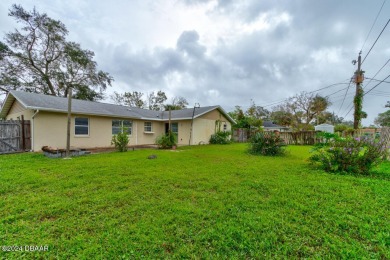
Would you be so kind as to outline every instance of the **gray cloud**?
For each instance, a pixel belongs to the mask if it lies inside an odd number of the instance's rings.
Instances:
[[[162,38],[173,33],[171,29],[160,24],[163,20],[153,23],[134,11],[129,15],[120,11],[127,5],[119,2],[114,8],[99,2],[98,9],[84,1],[78,10],[77,2],[70,10],[41,0],[37,8],[44,12],[48,9],[49,15],[61,15],[55,18],[66,23],[75,41],[81,41],[83,48],[94,49],[99,67],[115,76],[113,91],[137,91],[148,92],[160,89],[172,96],[178,95],[186,97],[191,105],[198,101],[202,105],[220,104],[229,111],[236,105],[248,106],[252,98],[258,105],[265,105],[303,91],[312,91],[334,83],[348,80],[356,68],[351,64],[351,60],[357,57],[382,1],[354,1],[266,0],[262,1],[252,0],[241,1],[219,0],[213,9],[207,12],[211,22],[207,27],[214,29],[213,21],[221,17],[241,25],[230,29],[230,37],[225,37],[225,32],[215,36],[218,40],[212,45],[207,44],[205,39],[210,38],[210,30],[191,27],[176,31],[174,39],[163,39],[155,41],[156,35],[149,37],[153,29]],[[390,56],[390,39],[389,26],[363,65],[367,76],[372,76],[385,62]],[[370,118],[364,122],[371,123],[379,112],[383,112],[387,97],[369,95],[365,97],[364,107]],[[387,2],[363,50],[363,57],[388,19],[387,15],[390,11],[390,4]],[[175,3],[184,3],[190,8],[197,8],[211,2],[206,0],[182,0]],[[334,104],[332,108],[337,114],[345,92],[330,96]],[[340,112],[341,117],[345,115],[353,97],[349,94]],[[164,7],[166,1],[161,0],[152,7],[162,13],[169,12]],[[341,85],[319,92],[323,95],[328,95],[346,86]],[[269,25],[265,28],[258,28],[254,25],[260,19]],[[376,77],[383,79],[389,72],[388,67]],[[4,16],[8,7],[0,3],[0,10]],[[171,25],[176,23],[175,17],[168,14],[164,17],[169,17]],[[143,1],[136,1],[137,9],[143,8]],[[10,24],[0,26],[3,31],[7,32]],[[83,27],[83,17],[86,17],[88,27]],[[84,12],[86,5],[91,8],[88,13]],[[139,39],[149,44],[135,43]],[[93,15],[96,10],[99,15],[99,19]],[[377,90],[387,91],[383,86]],[[252,29],[245,32],[245,26]],[[148,12],[142,9],[141,14]],[[284,16],[287,20],[279,20]],[[96,21],[98,26],[92,27]],[[375,85],[371,83],[367,89]],[[2,22],[7,20],[1,17]],[[109,29],[115,34],[110,34]]]
[[[199,44],[199,34],[195,31],[184,31],[180,36],[177,42],[177,49],[180,50],[184,51],[189,55],[194,57],[198,57],[198,58],[203,56],[206,50],[206,47]]]

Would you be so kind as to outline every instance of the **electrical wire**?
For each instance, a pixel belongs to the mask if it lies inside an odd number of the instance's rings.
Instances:
[[[364,78],[369,79],[375,81],[382,81],[374,78],[372,78],[366,77]],[[390,83],[390,81],[384,81],[381,83]]]
[[[390,73],[387,77],[382,80],[377,84],[369,90],[364,93],[363,96],[367,95],[367,94],[378,86],[382,83],[387,79],[390,78]]]
[[[389,23],[390,21],[390,19],[389,19],[386,24],[383,28],[382,30],[375,41],[366,55],[361,63],[362,64],[363,64],[367,57],[370,53],[373,48],[377,42],[378,40],[381,36],[383,32]]]
[[[386,2],[386,0],[384,0],[381,7],[380,8],[377,15],[376,14],[376,18],[375,18],[373,23],[369,31],[365,40],[361,49],[361,51],[362,51],[371,33],[374,26],[375,25],[378,18],[382,10],[384,5]]]
[[[342,102],[339,109],[337,114],[339,114],[341,109],[343,105],[348,92],[351,84],[352,82],[352,77],[351,79],[348,86],[346,91]]]
[[[373,77],[374,78],[367,78],[371,80],[367,83],[365,87],[366,87],[370,84],[373,79],[374,81],[374,79],[386,65],[390,62],[390,57],[385,64],[377,71]]]
[[[340,85],[344,85],[349,84],[351,83],[341,82],[340,82],[338,83],[331,84],[329,85],[324,87],[313,91],[307,92],[309,94],[313,93],[318,92],[325,89]],[[285,102],[288,101],[289,98],[286,98],[286,99],[271,101],[271,103],[268,103],[264,105],[261,106],[263,107],[267,107],[277,105]],[[341,92],[339,91],[335,91],[337,92],[330,94],[331,95],[335,94],[335,93]],[[343,90],[346,88],[341,89]],[[348,80],[350,79],[345,79]]]

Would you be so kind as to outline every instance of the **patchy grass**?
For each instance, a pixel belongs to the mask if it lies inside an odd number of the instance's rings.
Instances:
[[[0,156],[0,246],[49,245],[49,252],[0,252],[0,257],[9,259],[36,258],[86,259],[103,258],[107,259],[134,258],[300,258],[390,258],[390,163],[386,163],[377,168],[373,177],[334,175],[310,168],[307,162],[310,147],[289,147],[287,157],[260,157],[247,154],[245,143],[226,146],[211,146],[185,147],[176,151],[144,150],[93,155],[66,160],[45,158],[40,154],[23,154]],[[153,160],[146,159],[149,154],[156,154],[158,158]]]

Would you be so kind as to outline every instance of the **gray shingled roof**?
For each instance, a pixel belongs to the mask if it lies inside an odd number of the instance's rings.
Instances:
[[[169,111],[156,111],[132,107],[96,102],[82,100],[72,99],[72,113],[77,114],[82,114],[103,116],[127,118],[157,120],[167,120],[169,117]],[[0,118],[5,118],[14,101],[17,100],[27,109],[67,113],[67,98],[19,91],[10,91],[0,112]],[[178,110],[171,111],[171,119],[191,119],[193,114],[193,108]],[[217,109],[225,115],[232,123],[233,121],[220,106],[208,106],[208,107],[195,108],[195,118],[200,116],[215,109]]]

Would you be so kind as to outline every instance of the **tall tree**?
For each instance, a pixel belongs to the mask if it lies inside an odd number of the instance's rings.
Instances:
[[[288,110],[286,106],[281,105],[273,108],[273,110],[270,115],[270,119],[275,123],[282,126],[290,126],[292,125],[293,117],[292,113]]]
[[[165,110],[178,110],[186,108],[189,103],[187,101],[184,97],[180,96],[177,96],[172,99],[170,104],[165,104],[164,107]]]
[[[159,90],[156,94],[153,92],[150,93],[147,98],[148,103],[148,107],[150,110],[154,110],[159,111],[164,109],[164,103],[167,99],[165,92]]]
[[[390,110],[387,111],[379,114],[378,115],[377,119],[376,117],[374,122],[376,125],[383,126],[390,126]]]
[[[252,103],[248,109],[244,112],[242,108],[240,106],[236,106],[234,111],[227,113],[236,121],[236,125],[233,127],[235,128],[247,128],[249,129],[254,127],[257,128],[261,128],[262,124],[263,108],[258,106],[252,101]]]
[[[97,63],[93,61],[94,55],[92,51],[82,49],[80,45],[76,43],[67,41],[66,38],[68,31],[63,23],[57,20],[52,19],[45,14],[41,14],[34,9],[30,12],[24,10],[22,6],[18,5],[13,5],[9,12],[9,16],[13,17],[19,23],[23,24],[20,30],[16,30],[5,35],[5,43],[0,43],[0,91],[7,92],[12,89],[22,90],[59,96],[67,96],[68,88],[73,88],[76,97],[78,97],[89,100],[95,100],[100,98],[103,91],[110,85],[113,79],[107,72],[97,71]]]
[[[288,99],[286,103],[273,108],[273,112],[271,114],[271,118],[278,124],[287,126],[288,125],[297,130],[308,130],[314,128],[311,124],[317,116],[320,117],[326,110],[331,103],[327,98],[317,95],[311,94],[306,92],[302,92]]]
[[[313,117],[316,117],[317,124],[320,124],[319,119],[328,107],[330,104],[330,100],[329,102],[328,98],[317,95],[313,97],[311,101],[311,112],[314,114]]]
[[[114,94],[110,96],[111,100],[113,100],[116,104],[129,106],[132,107],[145,108],[145,102],[142,98],[144,94],[141,92],[134,91],[132,92],[125,92],[122,94],[115,92],[114,93]]]

